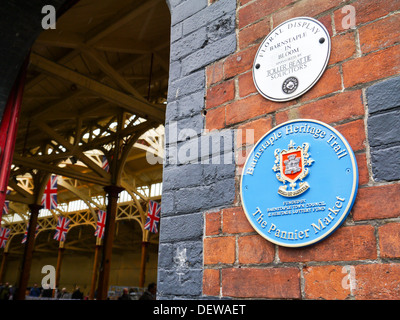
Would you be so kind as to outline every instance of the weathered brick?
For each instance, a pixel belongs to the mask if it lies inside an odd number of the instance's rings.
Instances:
[[[359,29],[359,33],[360,45],[362,53],[367,53],[375,50],[379,50],[392,45],[400,41],[399,33],[392,31],[397,29],[400,24],[400,14],[396,14],[388,17],[384,19],[376,21],[370,24],[364,26]]]
[[[343,76],[345,89],[359,84],[365,83],[394,75],[400,71],[400,67],[398,63],[398,58],[400,55],[400,44],[392,47],[375,52],[369,54],[343,63]]]
[[[252,46],[226,58],[224,65],[224,74],[226,79],[228,79],[235,76],[245,72],[251,70],[253,63],[255,55],[258,49],[258,46]]]
[[[360,119],[355,121],[349,122],[348,123],[336,126],[335,127],[345,138],[349,143],[353,151],[357,151],[365,149],[366,136],[365,134],[364,121]]]
[[[227,237],[205,238],[204,241],[204,265],[219,264],[219,263],[226,264],[232,264],[235,262],[236,250],[235,237],[231,236]]]
[[[398,10],[399,6],[397,1],[375,0],[359,0],[350,4],[354,7],[356,15],[355,24],[357,26],[384,16],[393,11]],[[334,12],[334,18],[336,30],[337,32],[341,32],[346,30],[346,24],[342,24],[342,20],[347,21],[345,18],[350,12],[342,12],[342,7]]]
[[[287,268],[267,268],[263,269],[255,268],[240,268],[222,269],[222,296],[245,298],[251,297],[254,298],[287,299],[297,299],[301,298],[300,285],[300,271],[296,268],[289,267]]]
[[[276,114],[277,124],[281,123],[285,121],[300,118],[313,119],[329,123],[337,122],[348,119],[352,117],[364,115],[364,108],[362,102],[362,92],[358,90],[356,91],[352,91],[340,93],[333,96],[315,101],[301,106],[297,108],[281,112]]]
[[[248,72],[243,74],[238,77],[239,95],[240,97],[244,97],[250,94],[258,92],[254,84],[253,77],[253,75],[251,71]]]
[[[272,129],[272,117],[262,118],[249,122],[238,127],[237,142],[237,147],[241,147],[244,144],[254,144],[264,135],[270,130]],[[249,132],[246,130],[253,130],[253,134],[248,137]],[[249,141],[250,137],[253,141]]]
[[[205,128],[208,130],[221,129],[225,127],[225,113],[226,107],[224,106],[220,106],[222,107],[214,108],[216,109],[207,110]]]
[[[344,266],[332,265],[328,265],[324,266],[311,266],[303,268],[305,299],[323,299],[327,300],[340,299],[342,300],[347,298],[351,293],[350,286],[343,286],[344,277],[346,277],[347,273]]]
[[[232,234],[239,233],[250,232],[254,231],[247,218],[242,208],[243,207],[235,207],[229,208],[223,210],[222,216],[223,222],[222,232],[225,233]]]
[[[208,88],[213,84],[217,83],[223,80],[224,76],[223,67],[223,60],[221,60],[217,62],[206,67],[207,89]]]
[[[287,248],[281,247],[279,250],[279,257],[282,262],[315,261],[346,261],[357,260],[374,259],[377,257],[376,246],[376,242],[374,234],[374,227],[368,225],[366,226],[355,226],[341,227],[326,239],[314,245],[302,248]]]
[[[286,106],[286,103],[279,103],[270,101],[258,94],[252,95],[240,100],[235,101],[226,105],[226,124],[228,125],[238,123],[250,119],[254,118],[261,115],[266,115]]]
[[[400,184],[391,184],[391,185],[368,187],[359,189],[352,211],[353,213],[353,219],[356,221],[374,219],[378,219],[398,217],[400,214],[400,208],[398,204],[400,200]]]
[[[205,236],[218,235],[221,231],[221,212],[217,211],[219,212],[210,212],[205,214]]]
[[[239,9],[239,28],[242,28],[259,20],[263,18],[273,12],[283,7],[292,2],[292,0],[283,0],[278,2],[273,0],[257,0],[246,6]]]
[[[400,292],[399,288],[400,284],[400,264],[369,264],[365,265],[359,265],[355,266],[356,288],[354,295],[357,300],[396,300],[400,299]]]
[[[268,35],[270,31],[270,18],[266,18],[250,26],[239,31],[238,40],[239,38],[239,48],[240,50],[245,48],[249,46],[250,44],[254,44],[260,41]]]
[[[378,228],[379,239],[380,251],[381,257],[386,258],[400,258],[400,223],[388,223]]]
[[[220,292],[220,271],[216,269],[205,269],[203,273],[203,295],[214,296],[218,296]]]
[[[319,14],[335,7],[340,4],[343,0],[305,0],[303,1],[299,1],[290,6],[287,7],[273,14],[274,27],[283,22],[291,18],[295,17],[304,16],[313,17]],[[282,8],[286,4],[279,6]]]
[[[358,167],[359,175],[359,185],[361,186],[369,182],[369,173],[368,169],[367,158],[365,153],[361,153],[363,154],[357,154],[355,155]]]
[[[223,82],[220,84],[213,86],[207,90],[206,99],[206,108],[212,108],[220,105],[226,102],[233,100],[235,96],[235,86],[233,78],[232,80],[227,81]]]
[[[241,236],[238,241],[238,260],[240,264],[252,264],[269,263],[274,260],[275,248],[273,244],[265,239],[258,235]]]
[[[336,66],[325,70],[322,76],[314,86],[307,92],[301,96],[301,101],[306,101],[310,100],[341,90],[341,77],[339,68],[340,67]]]
[[[331,65],[342,61],[352,57],[356,54],[356,47],[355,32],[348,32],[346,33],[337,35],[331,38],[331,52],[329,61],[327,65]]]

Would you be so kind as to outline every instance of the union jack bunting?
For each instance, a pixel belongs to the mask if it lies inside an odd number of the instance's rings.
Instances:
[[[102,166],[103,170],[106,170],[104,171],[109,172],[109,163],[106,156],[103,155],[102,158]]]
[[[4,214],[8,214],[9,210],[9,200],[5,200],[2,213],[4,216]],[[6,195],[10,194],[11,190],[7,190],[6,193]]]
[[[8,238],[9,238],[10,230],[5,228],[0,228],[0,248],[5,248]]]
[[[158,227],[160,219],[160,214],[161,208],[160,204],[154,201],[150,200],[149,204],[148,213],[145,225],[144,224],[144,229],[146,229],[152,232],[153,233],[158,233]]]
[[[99,210],[98,215],[97,228],[96,226],[95,236],[103,240],[105,227],[106,221],[106,212]]]
[[[24,234],[24,236],[21,242],[23,245],[27,240],[27,235],[29,228],[29,223],[27,227],[27,228]],[[36,227],[35,235],[35,239],[38,233],[39,227],[39,226],[38,224]]]
[[[56,232],[53,238],[54,240],[63,241],[63,243],[66,239],[66,236],[71,220],[65,217],[62,217],[60,216],[57,223]]]
[[[44,191],[43,197],[42,200],[41,205],[46,209],[52,210],[57,208],[57,175],[52,175],[49,180]]]

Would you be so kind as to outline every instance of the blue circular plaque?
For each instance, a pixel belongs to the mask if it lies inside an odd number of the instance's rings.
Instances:
[[[272,242],[279,245],[289,247],[300,247],[310,245],[322,240],[330,235],[343,223],[350,211],[355,199],[358,187],[358,169],[354,154],[349,144],[343,136],[332,127],[319,121],[302,119],[287,122],[276,127],[267,133],[258,141],[249,155],[243,168],[240,190],[242,205],[249,222],[260,235]]]

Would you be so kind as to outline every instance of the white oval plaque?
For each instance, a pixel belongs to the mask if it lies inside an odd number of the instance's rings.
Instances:
[[[329,34],[325,27],[318,21],[309,17],[298,17],[286,21],[281,24],[271,31],[261,44],[254,59],[253,70],[253,79],[256,87],[260,94],[266,98],[273,101],[288,101],[296,98],[308,91],[319,79],[327,66],[330,55],[331,47],[331,42]]]

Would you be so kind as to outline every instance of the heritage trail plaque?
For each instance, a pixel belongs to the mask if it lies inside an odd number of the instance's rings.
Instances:
[[[343,222],[349,213],[355,199],[358,186],[358,169],[354,154],[345,138],[334,128],[324,123],[314,120],[293,120],[280,125],[271,130],[258,141],[249,155],[243,168],[240,188],[242,205],[249,222],[259,234],[268,240],[278,245],[290,247],[300,247],[310,245],[322,240],[333,233]]]
[[[296,98],[308,91],[319,79],[323,73],[327,65],[330,55],[331,47],[331,43],[329,34],[325,27],[318,21],[312,18],[306,17],[298,17],[284,22],[271,31],[261,44],[255,57],[253,67],[253,77],[254,83],[259,93],[269,100],[276,101],[288,101]]]

